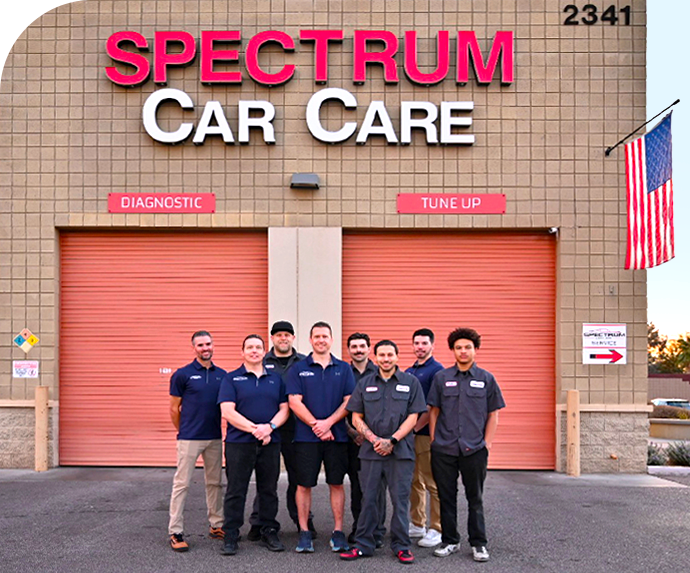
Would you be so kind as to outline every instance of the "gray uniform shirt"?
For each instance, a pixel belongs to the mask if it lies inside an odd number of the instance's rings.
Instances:
[[[431,446],[435,451],[456,456],[460,455],[468,456],[485,447],[484,435],[489,412],[506,407],[500,388],[492,374],[474,364],[465,372],[459,371],[457,364],[436,373],[426,400],[429,405],[441,409],[436,424],[434,441]]]
[[[389,439],[410,414],[426,412],[423,390],[417,378],[398,369],[388,381],[384,380],[377,370],[362,377],[351,396],[347,406],[348,411],[363,414],[365,424],[378,436]],[[415,460],[413,432],[409,432],[394,448],[393,453],[396,459]],[[372,443],[365,440],[360,448],[359,459],[378,460],[386,459],[374,451]]]

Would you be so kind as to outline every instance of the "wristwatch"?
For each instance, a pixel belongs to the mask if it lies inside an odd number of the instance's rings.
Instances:
[[[396,438],[392,436],[390,439],[390,442],[394,445],[398,444],[399,442],[400,441]]]
[[[274,431],[278,428],[277,427],[273,422],[269,422],[269,425],[272,431]]]

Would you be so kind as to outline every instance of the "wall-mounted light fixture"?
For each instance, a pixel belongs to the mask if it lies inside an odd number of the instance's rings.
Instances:
[[[320,180],[318,175],[314,173],[295,173],[292,175],[290,187],[292,188],[309,189],[319,189],[320,185]]]

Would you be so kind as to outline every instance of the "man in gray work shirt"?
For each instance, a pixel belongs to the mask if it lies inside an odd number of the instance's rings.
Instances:
[[[456,364],[437,373],[434,377],[428,396],[433,476],[437,486],[440,500],[442,535],[442,545],[433,552],[437,557],[447,557],[459,549],[459,536],[457,528],[457,504],[458,476],[461,475],[468,504],[468,536],[475,561],[489,561],[482,498],[489,453],[498,424],[498,410],[506,406],[493,374],[476,366],[475,355],[481,341],[480,335],[473,329],[459,328],[449,334],[448,344],[455,357]]]
[[[410,550],[408,507],[414,464],[414,445],[412,431],[420,413],[426,411],[421,385],[416,378],[398,369],[398,349],[396,344],[389,340],[382,340],[374,347],[378,371],[362,378],[356,387],[346,408],[351,412],[354,426],[366,439],[361,445],[359,455],[361,463],[360,480],[363,496],[362,508],[355,536],[356,546],[340,554],[340,558],[348,561],[373,555],[375,547],[374,533],[379,520],[377,499],[381,482],[386,479],[394,511],[391,521],[391,548],[401,563],[411,563],[415,560]]]

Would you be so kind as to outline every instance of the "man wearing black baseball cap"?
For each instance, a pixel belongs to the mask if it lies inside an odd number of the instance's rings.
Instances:
[[[271,341],[273,346],[266,355],[263,362],[267,371],[283,376],[295,362],[305,358],[305,355],[298,353],[293,347],[295,339],[295,331],[293,325],[288,321],[281,320],[274,323],[270,329]],[[281,439],[281,450],[288,477],[288,485],[286,495],[287,506],[290,517],[299,529],[295,497],[297,486],[295,478],[294,444],[293,443],[295,428],[294,414],[291,413],[286,423],[279,428]],[[258,496],[254,498],[253,510],[249,520],[252,525],[247,538],[251,541],[257,541],[261,539],[261,531],[258,516]],[[310,516],[309,527],[314,538],[316,533]]]

